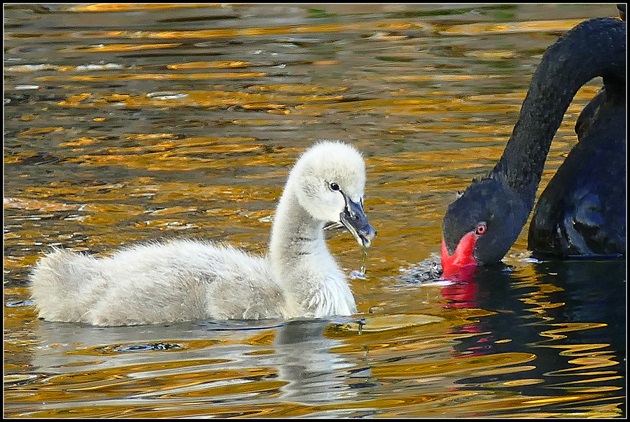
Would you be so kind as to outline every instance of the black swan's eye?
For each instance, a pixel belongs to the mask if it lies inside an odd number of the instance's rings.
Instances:
[[[331,190],[335,191],[339,191],[340,189],[339,185],[336,183],[332,182],[331,184],[330,182],[330,186],[329,184]]]
[[[485,234],[487,230],[487,226],[485,222],[479,222],[477,225],[475,232],[477,235],[481,235]]]

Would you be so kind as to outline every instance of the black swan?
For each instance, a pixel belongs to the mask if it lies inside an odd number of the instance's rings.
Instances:
[[[500,262],[519,235],[535,203],[535,197],[551,142],[574,96],[581,86],[598,76],[603,77],[604,87],[582,112],[575,126],[579,141],[542,194],[529,230],[529,248],[534,251],[559,257],[625,256],[626,176],[625,90],[626,58],[626,22],[615,18],[596,18],[582,22],[561,37],[547,49],[533,77],[514,129],[501,158],[487,177],[475,181],[449,206],[443,220],[442,258],[443,278],[462,270]]]

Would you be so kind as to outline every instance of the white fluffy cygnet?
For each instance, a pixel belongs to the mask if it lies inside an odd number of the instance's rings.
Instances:
[[[357,310],[349,284],[326,246],[323,226],[329,222],[338,222],[344,225],[361,245],[368,247],[377,233],[368,221],[362,206],[365,182],[365,165],[361,154],[352,146],[336,141],[323,141],[316,144],[302,155],[291,171],[276,210],[267,256],[255,256],[227,245],[191,240],[174,240],[163,243],[149,243],[128,247],[108,257],[98,259],[84,254],[56,249],[38,261],[31,274],[32,295],[40,317],[48,321],[81,322],[102,326],[134,325],[206,319],[320,318],[335,315],[351,315]]]

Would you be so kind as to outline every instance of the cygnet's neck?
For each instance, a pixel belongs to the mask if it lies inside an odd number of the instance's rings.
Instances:
[[[311,259],[313,255],[328,255],[332,259],[326,245],[323,230],[324,223],[312,217],[300,204],[292,186],[288,184],[285,188],[277,207],[271,234],[269,250],[269,255],[275,273],[283,279],[292,273],[297,264]]]
[[[273,271],[283,289],[289,293],[288,299],[291,307],[297,307],[299,312],[316,317],[327,308],[327,313],[344,314],[352,313],[355,309],[354,299],[344,276],[327,248],[323,230],[324,222],[314,218],[300,205],[293,186],[288,182],[277,206],[269,248],[269,257]]]

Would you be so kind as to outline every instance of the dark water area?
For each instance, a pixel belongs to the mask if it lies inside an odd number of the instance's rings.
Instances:
[[[626,261],[545,261],[532,258],[524,229],[500,267],[482,270],[468,283],[425,282],[419,276],[439,260],[442,216],[458,190],[489,171],[500,156],[515,123],[531,77],[545,49],[562,34],[586,18],[617,16],[615,4],[460,4],[172,4],[4,4],[4,416],[10,418],[57,417],[594,417],[626,417]],[[363,262],[362,251],[347,231],[328,232],[329,248],[349,278],[359,311],[355,316],[325,320],[205,321],[131,327],[100,327],[38,320],[29,290],[28,272],[52,245],[104,256],[122,246],[137,242],[177,237],[225,241],[254,253],[265,253],[276,203],[291,166],[303,151],[319,139],[340,139],[355,145],[365,156],[367,171],[365,210],[378,233]],[[552,144],[539,193],[577,141],[573,126],[581,110],[602,85],[596,78],[578,91]],[[365,264],[365,277],[355,276]]]

